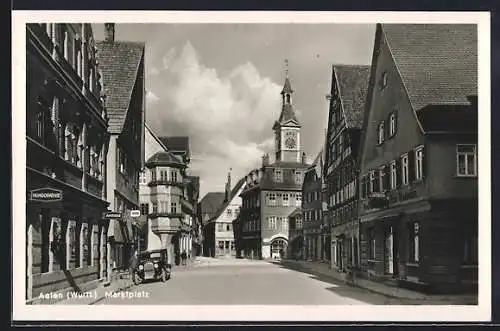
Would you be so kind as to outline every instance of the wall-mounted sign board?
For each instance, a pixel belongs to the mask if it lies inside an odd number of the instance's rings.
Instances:
[[[122,217],[122,213],[118,212],[107,212],[103,213],[103,218],[108,219],[121,219]]]
[[[29,198],[30,201],[48,202],[60,201],[63,199],[63,195],[62,191],[57,189],[51,188],[38,188],[40,189],[35,189],[30,191]]]

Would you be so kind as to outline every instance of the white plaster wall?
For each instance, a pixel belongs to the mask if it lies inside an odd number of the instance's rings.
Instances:
[[[147,250],[161,249],[162,247],[161,239],[160,236],[155,234],[151,229],[151,223],[149,219],[148,221],[148,229],[147,246]]]
[[[111,135],[108,149],[106,167],[106,199],[110,204],[108,208],[110,210],[115,210],[115,205],[114,192],[116,188],[116,151],[117,143],[116,145],[117,135]]]
[[[269,244],[262,244],[262,258],[265,259],[269,258],[271,257],[271,253],[270,246]]]

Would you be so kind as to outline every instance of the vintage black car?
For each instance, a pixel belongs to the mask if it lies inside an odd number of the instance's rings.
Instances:
[[[160,280],[160,279],[164,282],[171,278],[171,266],[168,262],[168,253],[166,249],[161,249],[159,250],[152,250],[140,252],[137,256],[138,260],[133,272],[133,280],[136,285],[141,283],[146,280]]]

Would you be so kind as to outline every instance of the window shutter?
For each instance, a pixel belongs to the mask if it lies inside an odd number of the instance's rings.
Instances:
[[[413,150],[409,152],[408,153],[408,181],[409,183],[413,183],[416,177],[415,171],[416,173],[415,156],[415,151]]]

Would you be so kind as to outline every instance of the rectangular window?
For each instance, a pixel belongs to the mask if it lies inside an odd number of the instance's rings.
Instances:
[[[463,144],[461,145],[457,145],[457,176],[477,176],[477,149],[475,144]]]
[[[141,211],[141,215],[148,215],[149,213],[149,204],[147,203],[141,203],[140,207]]]
[[[397,185],[397,174],[396,161],[392,161],[390,165],[390,188],[392,189],[396,189]]]
[[[36,137],[41,141],[43,141],[44,135],[44,131],[45,117],[43,109],[36,112]]]
[[[283,177],[282,170],[280,169],[276,169],[275,172],[275,181],[279,183],[283,181]]]
[[[285,206],[289,206],[289,195],[288,193],[284,193],[282,199],[282,205]]]
[[[171,178],[172,182],[176,183],[178,181],[177,172],[178,171],[172,171],[171,174]]]
[[[275,216],[272,216],[268,217],[268,224],[270,229],[276,229],[277,225],[276,221],[277,221],[276,217]]]
[[[419,146],[415,151],[415,180],[421,180],[423,177],[423,146]]]
[[[409,181],[409,170],[408,155],[406,154],[401,157],[401,165],[402,185],[408,185]]]
[[[167,181],[167,171],[165,170],[160,170],[160,181],[163,182]]]
[[[375,184],[375,171],[370,171],[369,176],[369,193],[370,193],[374,192]]]
[[[303,222],[302,218],[297,218],[296,221],[296,229],[302,229],[303,227]]]
[[[389,118],[389,136],[391,137],[395,134],[396,130],[396,117],[395,113],[391,113],[390,117]]]
[[[276,206],[276,194],[274,193],[269,193],[268,196],[268,204],[271,206]]]
[[[383,121],[379,124],[378,131],[378,144],[382,144],[384,141],[385,136],[384,129],[384,121]]]
[[[151,181],[155,182],[156,180],[156,169],[153,168],[153,170],[152,168],[150,172],[151,176]]]
[[[296,171],[295,174],[295,181],[297,184],[301,184],[302,182],[302,173],[298,171]]]
[[[217,223],[217,232],[224,232],[224,224],[222,223]]]
[[[178,210],[177,209],[177,203],[175,202],[171,202],[170,208],[171,210],[169,211],[173,214],[177,214]]]
[[[232,210],[231,209],[227,209],[226,213],[228,217],[232,217]]]
[[[379,168],[379,192],[383,193],[387,189],[385,185],[385,181],[386,171],[385,166],[383,166]]]
[[[297,193],[296,196],[296,207],[301,207],[302,203],[302,197],[300,193]]]
[[[418,263],[419,261],[419,224],[418,222],[414,222],[410,224],[409,233],[409,261],[413,263]]]

